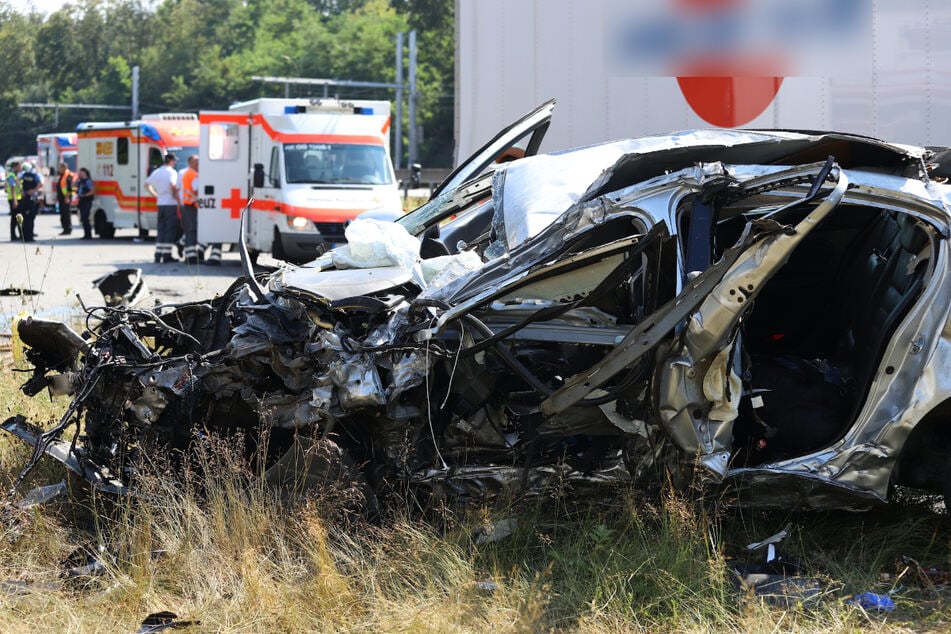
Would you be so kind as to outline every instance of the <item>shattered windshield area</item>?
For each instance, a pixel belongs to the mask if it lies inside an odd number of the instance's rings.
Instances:
[[[292,143],[283,145],[286,178],[286,182],[292,184],[344,184],[387,185],[393,182],[385,149],[381,146],[332,143]]]

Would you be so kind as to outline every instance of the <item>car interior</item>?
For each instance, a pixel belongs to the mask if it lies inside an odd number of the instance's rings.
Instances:
[[[924,222],[907,213],[861,205],[842,204],[814,229],[762,290],[741,325],[745,355],[745,394],[734,430],[737,459],[751,466],[820,449],[842,437],[857,417],[875,376],[881,371],[891,374],[894,368],[879,368],[879,363],[895,331],[921,293],[932,265],[933,234]],[[717,252],[732,245],[748,219],[747,215],[721,212],[713,238]]]

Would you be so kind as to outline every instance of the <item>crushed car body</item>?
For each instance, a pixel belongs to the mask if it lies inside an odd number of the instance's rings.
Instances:
[[[266,276],[239,278],[226,293],[209,301],[147,308],[119,305],[91,309],[83,337],[64,325],[30,318],[17,324],[34,372],[23,390],[71,396],[70,408],[57,426],[44,432],[15,416],[2,427],[48,453],[99,486],[120,493],[131,489],[143,451],[184,450],[203,433],[242,434],[252,448],[266,441],[272,473],[320,452],[307,477],[345,468],[377,496],[408,489],[464,502],[503,492],[538,493],[552,487],[582,497],[679,473],[698,473],[751,506],[864,508],[887,500],[895,483],[943,492],[949,485],[951,366],[948,186],[933,174],[930,151],[848,134],[706,130],[620,141],[547,155],[535,154],[554,107],[551,101],[501,133],[449,178],[428,203],[391,224],[359,219],[348,230],[348,243],[303,266],[286,266]],[[517,140],[527,149],[525,158],[503,163],[494,160]]]

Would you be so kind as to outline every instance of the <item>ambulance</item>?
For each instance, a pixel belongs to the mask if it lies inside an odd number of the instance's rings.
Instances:
[[[163,113],[143,116],[141,120],[105,123],[82,123],[77,127],[78,141],[78,166],[88,169],[95,185],[95,196],[92,208],[92,221],[96,234],[102,238],[113,238],[117,228],[137,228],[144,239],[157,225],[157,201],[146,189],[145,182],[150,172],[163,164],[164,156],[170,152],[179,157],[179,165],[183,165],[189,155],[198,154],[199,124],[196,114],[180,113]]]
[[[59,173],[59,163],[65,162],[69,170],[75,174],[77,167],[77,134],[66,132],[57,133],[41,134],[36,137],[38,162],[36,168],[43,178],[43,182],[41,204],[44,209],[55,209],[57,202],[57,185]]]
[[[344,241],[344,229],[355,216],[368,212],[374,215],[396,217],[402,213],[402,203],[389,152],[390,104],[385,101],[318,99],[285,99],[263,98],[232,105],[228,111],[200,111],[200,143],[198,237],[200,243],[237,243],[242,211],[250,202],[246,230],[246,244],[253,259],[261,252],[269,252],[276,258],[298,262],[313,260],[325,250]]]

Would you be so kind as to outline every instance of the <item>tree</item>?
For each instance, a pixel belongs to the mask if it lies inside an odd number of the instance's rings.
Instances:
[[[419,51],[418,86],[420,97],[418,107],[424,132],[419,154],[422,161],[430,165],[448,166],[453,164],[454,140],[454,114],[455,40],[454,5],[452,0],[391,0],[392,6],[407,16],[409,28],[417,30],[417,46]]]
[[[387,83],[394,81],[395,34],[415,28],[419,35],[419,119],[425,131],[419,159],[428,165],[450,165],[452,144],[453,50],[452,0],[159,0],[156,5],[148,0],[74,0],[46,18],[39,13],[19,14],[0,0],[0,42],[9,68],[16,69],[0,75],[0,142],[21,154],[33,146],[36,132],[53,127],[52,112],[19,110],[15,104],[26,99],[61,102],[128,104],[131,98],[131,67],[140,66],[140,104],[143,112],[225,109],[233,101],[284,94],[282,86],[251,81],[251,75],[294,75]],[[61,129],[74,126],[76,121],[116,117],[113,111],[60,112]],[[330,91],[343,97],[393,99],[393,90],[337,88]],[[313,94],[317,90],[300,88],[301,94]]]

